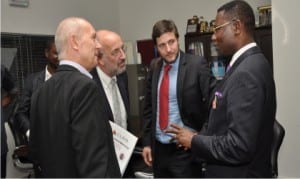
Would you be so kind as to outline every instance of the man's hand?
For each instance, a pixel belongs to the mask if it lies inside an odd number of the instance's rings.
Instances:
[[[147,146],[143,148],[142,154],[144,161],[147,165],[151,167],[152,165],[152,159],[151,148],[148,146]]]
[[[184,147],[185,151],[186,150],[191,148],[191,142],[194,135],[197,135],[197,133],[192,132],[189,130],[185,128],[179,126],[175,124],[171,124],[171,128],[166,130],[165,132],[175,134],[175,136],[173,138],[176,140],[179,147]]]

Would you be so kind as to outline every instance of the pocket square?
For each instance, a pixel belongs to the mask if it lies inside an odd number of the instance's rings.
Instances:
[[[218,91],[216,91],[215,94],[216,97],[221,98],[223,97],[222,93]]]
[[[212,108],[215,109],[216,109],[217,105],[218,98],[219,99],[223,97],[223,96],[221,92],[217,91],[216,91],[214,95],[214,99],[212,103]]]

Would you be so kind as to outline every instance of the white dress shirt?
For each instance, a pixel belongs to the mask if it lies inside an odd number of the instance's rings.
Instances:
[[[112,78],[116,78],[115,76],[111,78],[106,74],[98,67],[96,67],[97,73],[100,80],[102,84],[107,98],[112,112],[113,112],[114,115],[116,111],[114,111],[113,105],[113,101],[111,89],[110,85]],[[120,106],[121,118],[120,120],[122,124],[120,126],[124,128],[125,129],[127,129],[127,116],[125,106],[119,90],[119,87],[117,90],[118,101],[120,101]],[[114,120],[115,122],[118,120]]]

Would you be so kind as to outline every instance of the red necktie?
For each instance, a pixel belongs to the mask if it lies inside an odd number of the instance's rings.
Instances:
[[[169,77],[168,73],[171,67],[168,63],[164,67],[164,72],[160,87],[160,92],[159,96],[160,100],[159,111],[159,123],[160,127],[162,130],[166,129],[168,124],[169,110]]]

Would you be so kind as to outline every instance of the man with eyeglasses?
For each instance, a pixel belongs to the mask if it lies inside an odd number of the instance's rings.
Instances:
[[[126,48],[122,39],[118,34],[112,31],[106,30],[98,30],[97,33],[97,39],[102,46],[101,50],[100,55],[97,60],[97,66],[90,72],[92,75],[94,80],[97,84],[101,93],[105,98],[104,109],[105,107],[108,114],[109,120],[114,122],[125,129],[129,131],[133,130],[128,121],[129,107],[128,79],[126,68],[126,53],[125,55]],[[124,174],[123,177],[133,177],[131,169],[132,163],[130,161]],[[103,108],[103,106],[99,106],[99,108]],[[111,84],[114,83],[115,85]]]
[[[271,149],[273,133],[273,126],[276,110],[276,101],[275,86],[270,65],[254,41],[254,37],[255,19],[253,11],[250,5],[244,1],[236,0],[225,4],[218,9],[216,20],[216,25],[212,40],[221,54],[227,56],[232,56],[229,65],[229,69],[226,73],[222,81],[218,84],[214,90],[214,94],[210,101],[210,113],[207,128],[196,135],[192,132],[175,125],[168,132],[176,134],[175,138],[179,144],[192,151],[197,156],[206,160],[207,164],[206,177],[216,178],[220,177],[225,178],[252,178],[256,177],[263,178],[271,178]]]
[[[174,123],[194,131],[200,131],[203,125],[206,121],[208,117],[208,102],[211,90],[213,86],[214,78],[211,74],[206,61],[203,57],[187,54],[180,50],[179,45],[179,36],[177,28],[174,22],[170,20],[161,20],[154,24],[152,34],[152,38],[157,49],[161,57],[152,60],[149,73],[147,79],[147,84],[145,97],[144,118],[143,157],[146,164],[153,167],[154,177],[161,178],[188,178],[201,177],[201,163],[194,161],[190,150],[185,150],[180,146],[176,146],[176,141],[172,140],[172,135],[165,133],[165,130],[169,128],[170,124]]]
[[[100,92],[106,96],[106,107],[109,112],[110,120],[115,122],[120,126],[126,129],[129,127],[127,122],[127,118],[129,110],[128,84],[128,79],[126,69],[126,60],[125,47],[123,42],[121,38],[117,33],[107,30],[99,30],[97,33],[97,39],[102,46],[101,50],[101,54],[98,58],[97,62],[97,66],[91,72],[93,78],[96,82],[100,88]],[[112,93],[111,86],[112,81],[116,81],[117,85],[117,96],[113,96],[114,94]],[[114,104],[114,97],[118,97],[119,104]],[[115,111],[114,105],[119,105],[119,111]]]

